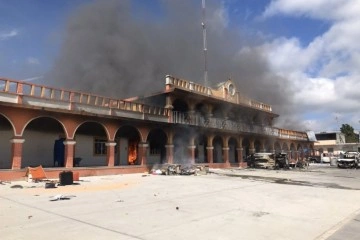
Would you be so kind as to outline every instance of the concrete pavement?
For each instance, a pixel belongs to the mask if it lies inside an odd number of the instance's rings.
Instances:
[[[77,185],[59,186],[54,189],[44,189],[44,183],[13,182],[0,184],[0,239],[142,239],[146,240],[191,239],[221,240],[232,239],[340,239],[359,239],[355,232],[358,227],[360,191],[360,170],[348,170],[314,166],[307,170],[277,171],[271,170],[211,169],[213,173],[201,176],[162,176],[143,174],[115,175],[81,178]],[[69,200],[50,201],[52,197],[58,194],[69,196]]]

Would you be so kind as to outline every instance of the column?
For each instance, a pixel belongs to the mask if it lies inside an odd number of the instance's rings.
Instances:
[[[71,168],[73,167],[74,149],[76,142],[76,141],[71,140],[67,140],[63,142],[65,146],[65,158],[64,160],[65,164],[65,168]]]
[[[22,157],[22,152],[23,144],[25,141],[25,139],[15,138],[14,138],[10,140],[12,151],[12,168],[13,170],[22,168],[21,167]]]
[[[140,162],[141,165],[143,166],[147,164],[147,158],[146,160],[147,153],[147,149],[149,146],[149,144],[145,142],[141,143],[139,143],[138,146],[138,151],[139,153],[138,158]]]
[[[171,164],[175,161],[173,161],[174,155],[174,145],[172,144],[168,145],[165,145],[166,151],[166,159],[167,163]]]
[[[188,148],[189,157],[191,164],[195,164],[195,152],[196,146],[194,145],[189,145]]]
[[[244,161],[243,158],[243,149],[242,147],[240,148],[236,148],[238,158],[237,161],[238,162],[241,167]]]
[[[205,148],[208,150],[207,151],[207,159],[209,164],[212,164],[213,162],[213,151],[214,147],[210,146]]]
[[[222,150],[223,150],[223,154],[224,162],[226,165],[230,165],[229,160],[229,147],[223,147]]]
[[[270,144],[271,148],[270,150],[274,155],[276,153],[275,148],[275,142],[272,141]]]
[[[107,150],[107,157],[106,155],[107,162],[107,166],[110,167],[114,167],[115,163],[115,150],[116,142],[109,142],[105,143]]]
[[[254,139],[250,139],[249,144],[250,145],[249,148],[249,153],[251,154],[255,153],[255,144],[254,146],[255,140]]]
[[[170,96],[168,96],[170,95],[166,96],[166,103],[165,108],[168,109],[169,113],[168,112],[169,116],[168,114],[169,118],[169,122],[173,122],[174,118],[173,120],[173,114],[172,110],[173,110],[172,100]]]

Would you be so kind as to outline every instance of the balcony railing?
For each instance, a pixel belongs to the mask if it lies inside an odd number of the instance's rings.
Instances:
[[[272,127],[246,123],[242,122],[219,118],[209,117],[211,118],[206,118],[198,114],[192,114],[181,112],[174,111],[172,117],[172,122],[179,124],[191,125],[203,127],[227,130],[240,133],[247,133],[260,134],[282,138],[294,139],[299,140],[308,140],[306,133]]]
[[[103,108],[107,108],[123,110],[127,111],[138,112],[148,114],[168,117],[169,112],[168,109],[133,102],[110,98],[98,95],[93,94],[67,90],[55,88],[24,82],[13,80],[8,79],[0,78],[0,92],[21,97],[25,96],[34,98],[47,100],[51,100],[55,102],[69,103],[69,110],[71,110],[71,104],[79,104],[99,107]],[[17,103],[22,104],[19,100]]]
[[[233,102],[253,108],[265,111],[272,112],[272,108],[271,105],[270,105],[257,101],[237,92],[235,95],[236,96],[236,100],[227,100],[229,99],[214,96],[212,92],[212,89],[193,82],[178,78],[173,77],[168,75],[166,78],[166,84],[175,86],[175,87],[183,89],[187,91],[194,92],[205,95],[220,99],[226,101]]]

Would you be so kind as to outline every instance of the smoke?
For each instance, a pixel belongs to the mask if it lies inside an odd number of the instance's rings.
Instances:
[[[147,9],[136,6],[136,1],[118,0],[99,1],[84,4],[70,16],[65,30],[65,34],[61,51],[48,78],[53,80],[53,85],[66,88],[70,88],[118,98],[125,98],[164,89],[165,75],[168,74],[202,84],[204,67],[202,25],[202,14],[201,1],[185,0],[180,1],[170,0],[153,1]],[[226,11],[220,0],[208,0],[206,12],[207,17],[208,65],[209,84],[216,84],[224,81],[231,77],[236,83],[239,91],[249,97],[272,105],[275,113],[293,118],[294,114],[291,97],[293,91],[290,85],[286,80],[272,74],[268,67],[261,48],[252,45],[253,39],[248,39],[238,31],[228,26]],[[297,125],[296,121],[285,121]]]

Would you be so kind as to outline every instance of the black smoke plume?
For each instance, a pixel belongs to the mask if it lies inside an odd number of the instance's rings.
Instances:
[[[137,1],[117,0],[99,0],[83,5],[70,16],[66,28],[61,51],[49,76],[55,86],[74,89],[119,98],[126,98],[164,89],[165,75],[168,74],[202,84],[204,67],[201,0],[170,0],[148,1],[148,10],[135,5]],[[245,95],[273,106],[273,111],[285,116],[286,122],[294,127],[298,124],[294,117],[291,96],[293,91],[287,81],[271,73],[261,51],[251,44],[259,40],[249,39],[240,33],[238,29],[229,27],[226,23],[226,13],[221,2],[216,0],[207,0],[206,14],[208,49],[208,66],[209,84],[215,84],[225,81],[230,77],[236,82],[238,90]]]

